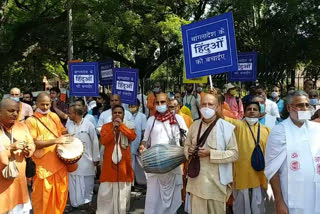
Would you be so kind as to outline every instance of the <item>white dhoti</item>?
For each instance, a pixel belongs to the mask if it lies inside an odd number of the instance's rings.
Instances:
[[[68,186],[70,202],[72,207],[77,207],[84,204],[89,203],[92,201],[94,185],[94,176],[89,176],[75,175],[69,174],[69,182]]]
[[[183,187],[182,179],[182,175],[178,174],[166,173],[168,174],[163,174],[148,176],[147,181],[147,190],[145,206],[145,214],[173,214],[177,212],[182,203],[181,195],[181,191]]]
[[[265,201],[266,195],[265,190],[261,187],[256,187],[258,188],[253,188],[251,189],[252,193],[248,193],[251,191],[249,189],[239,190],[234,190],[233,193],[234,200],[233,203],[233,210],[234,214],[261,214],[265,213]]]
[[[29,214],[31,209],[32,209],[31,203],[30,200],[28,202],[24,204],[20,204],[16,205],[13,209],[5,213],[6,214]]]
[[[115,214],[113,213],[121,214],[125,214],[128,210],[129,212],[130,204],[131,182],[105,182],[101,183],[99,188],[97,202],[97,209],[96,214]]]

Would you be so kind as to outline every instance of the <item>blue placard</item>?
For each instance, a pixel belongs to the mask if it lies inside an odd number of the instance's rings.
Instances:
[[[99,94],[99,89],[98,82],[99,78],[98,67],[98,62],[87,62],[83,63],[69,63],[69,73],[70,95],[73,96],[98,96]]]
[[[114,68],[113,71],[113,79],[112,90],[112,94],[116,94],[120,95],[120,98],[122,102],[123,103],[136,105],[138,87],[138,83],[139,73],[137,69],[123,68]]]
[[[238,53],[238,71],[232,72],[231,72],[228,74],[230,83],[231,82],[240,81],[242,82],[249,81],[256,81],[257,77],[257,52],[245,52],[243,53]]]
[[[182,26],[183,47],[186,72],[186,77],[187,79],[216,74],[238,70],[237,54],[235,36],[232,12],[230,12],[198,22]]]
[[[100,85],[104,85],[102,86],[108,85],[112,85],[113,75],[113,70],[112,70],[114,66],[114,61],[112,60],[108,60],[110,61],[100,62],[99,63],[99,69],[100,81]]]

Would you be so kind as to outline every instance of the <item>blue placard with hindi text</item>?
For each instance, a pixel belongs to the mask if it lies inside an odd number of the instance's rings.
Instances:
[[[137,100],[138,85],[139,73],[137,69],[123,68],[115,68],[114,67],[113,72],[112,95],[113,94],[119,94],[122,103],[130,104],[135,105]]]
[[[99,63],[99,69],[100,81],[100,85],[104,85],[102,86],[108,85],[112,85],[113,77],[113,73],[114,61],[112,60],[108,60],[110,61],[100,62]]]
[[[230,72],[228,75],[228,80],[231,82],[239,81],[243,82],[250,81],[256,81],[257,77],[257,52],[244,52],[242,53],[238,53],[238,71]]]
[[[98,96],[99,94],[99,85],[98,80],[99,82],[98,62],[83,62],[85,63],[79,62],[81,63],[69,63],[69,73],[70,95],[73,96]]]
[[[238,70],[237,53],[234,29],[232,11],[218,16],[194,23],[182,26],[183,47],[186,72],[186,77],[187,79],[216,74]]]

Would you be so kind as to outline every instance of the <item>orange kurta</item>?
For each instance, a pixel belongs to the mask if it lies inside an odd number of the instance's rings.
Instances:
[[[16,205],[23,204],[27,203],[30,199],[28,194],[27,183],[25,175],[26,164],[25,159],[22,153],[20,155],[16,154],[15,156],[16,164],[19,170],[19,177],[12,180],[8,180],[3,177],[1,172],[0,175],[0,213],[5,213],[13,209]],[[20,122],[16,122],[12,128],[13,132],[13,136],[16,140],[20,141],[24,141],[28,144],[34,146],[32,138],[26,125]],[[1,146],[7,150],[10,144],[10,141],[8,137],[4,134],[0,128],[0,142]],[[12,133],[11,130],[7,130],[7,131]]]
[[[151,92],[147,98],[147,106],[149,110],[149,117],[154,116],[154,115],[156,112],[156,107],[155,102],[156,98],[153,92],[152,93]]]
[[[56,145],[52,145],[52,146],[41,149],[35,151],[33,158],[36,164],[36,174],[34,181],[32,196],[33,210],[34,214],[56,214],[63,213],[67,201],[68,193],[68,173],[65,165],[57,156],[55,151],[56,149]],[[32,117],[29,117],[26,122],[34,141],[49,140],[57,138],[36,119]],[[55,113],[50,112],[49,114],[45,115],[35,112],[35,116],[39,118],[53,132],[59,137],[66,131],[59,118]]]
[[[122,154],[122,159],[118,164],[118,168],[119,176],[117,176],[117,166],[112,161],[112,155],[115,144],[113,128],[113,123],[107,123],[102,126],[101,133],[101,144],[105,146],[104,158],[103,162],[101,175],[100,178],[100,182],[133,182],[134,177],[134,173],[132,168],[130,146],[125,149],[120,146]],[[129,142],[133,141],[136,137],[135,131],[132,129],[130,129],[123,124],[121,124],[118,129],[122,133],[127,137]]]
[[[200,93],[201,101],[206,93],[202,91]]]

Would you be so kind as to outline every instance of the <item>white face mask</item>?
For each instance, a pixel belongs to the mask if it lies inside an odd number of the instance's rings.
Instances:
[[[260,118],[255,118],[245,117],[245,119],[249,125],[253,125],[257,123],[259,119]]]
[[[44,115],[48,114],[50,111],[50,109],[49,109],[46,111],[45,112],[38,108],[37,107],[36,111]]]
[[[301,122],[305,122],[311,119],[311,112],[309,111],[297,111],[298,115],[298,120]]]
[[[161,106],[156,106],[156,110],[160,113],[165,113],[167,110],[167,105],[159,105]]]
[[[272,98],[277,98],[279,96],[277,92],[272,92],[271,95]]]
[[[200,111],[202,115],[205,119],[209,119],[213,117],[215,114],[215,110],[207,107],[204,107],[200,109]]]

